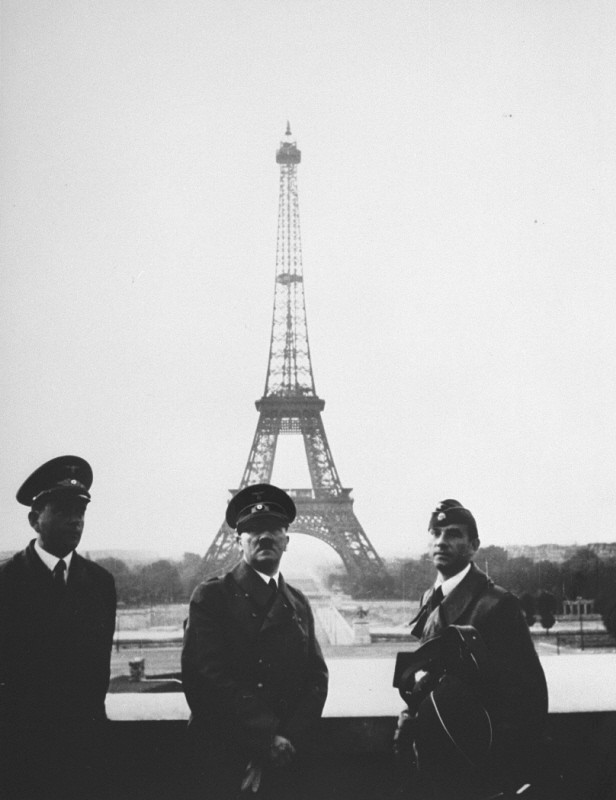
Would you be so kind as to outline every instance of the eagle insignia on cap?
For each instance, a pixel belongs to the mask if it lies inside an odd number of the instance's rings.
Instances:
[[[285,491],[269,484],[257,484],[253,486],[248,486],[236,493],[229,502],[225,518],[228,525],[239,533],[254,529],[255,523],[267,525],[273,522],[280,524],[286,529],[295,518],[296,510],[293,500]]]
[[[437,517],[437,520],[441,521],[445,519],[446,518],[446,514],[444,512],[440,512]]]
[[[58,493],[69,493],[89,502],[91,498],[89,492],[93,479],[91,466],[81,457],[70,455],[65,455],[47,461],[33,472],[24,482],[17,493],[16,498],[19,503],[28,506],[32,506],[41,498],[49,498]]]

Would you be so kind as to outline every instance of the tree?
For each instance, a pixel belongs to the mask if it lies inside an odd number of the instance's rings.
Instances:
[[[178,568],[184,598],[189,599],[195,586],[200,582],[202,574],[203,557],[197,553],[185,552]]]
[[[578,597],[595,598],[599,592],[599,578],[601,567],[601,560],[590,547],[577,548],[573,556],[566,560],[562,566],[562,572],[566,595],[570,600]]]
[[[605,589],[597,599],[595,607],[597,611],[601,614],[602,619],[605,629],[610,633],[612,637],[616,638],[616,582],[609,587]]]
[[[435,569],[428,554],[424,554],[420,559],[397,559],[386,563],[387,569],[392,578],[393,584],[393,597],[408,600],[419,600],[426,589],[435,581]]]
[[[548,633],[555,623],[555,615],[557,602],[555,597],[551,592],[545,591],[541,591],[537,597],[536,606],[540,619],[540,624],[546,631]]]
[[[346,594],[350,593],[350,579],[345,570],[341,570],[328,574],[325,578],[325,584],[328,589],[333,592],[342,592]]]
[[[562,597],[562,570],[559,564],[547,560],[543,560],[535,564],[535,568],[537,579],[537,587],[539,591],[548,591],[555,595],[557,602],[559,608]]]
[[[350,591],[353,598],[374,599],[387,599],[393,597],[394,583],[390,575],[365,576],[361,576],[351,580]]]
[[[506,571],[508,559],[508,553],[504,548],[493,545],[480,547],[475,556],[474,560],[479,568],[486,571],[489,575],[497,584],[501,584]]]
[[[117,598],[119,602],[128,603],[132,603],[137,600],[134,581],[134,576],[129,567],[124,561],[111,557],[98,559],[97,563],[108,571],[113,575],[115,581]]]
[[[97,560],[97,563],[111,573],[116,578],[130,574],[130,570],[127,564],[123,560],[112,557],[105,557]]]
[[[528,592],[532,592],[536,589],[533,585],[534,565],[531,559],[526,557],[517,557],[508,559],[502,581],[503,586],[519,596],[523,593]]]
[[[167,560],[158,560],[141,568],[138,575],[141,592],[142,600],[151,603],[157,603],[176,602],[182,598],[182,586],[177,566]]]

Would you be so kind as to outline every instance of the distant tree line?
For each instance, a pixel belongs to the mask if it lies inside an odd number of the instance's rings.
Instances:
[[[616,558],[600,558],[590,547],[582,547],[562,563],[547,561],[534,562],[526,557],[508,557],[506,549],[496,546],[480,548],[474,560],[498,584],[515,593],[520,599],[529,623],[535,618],[548,630],[553,622],[553,616],[562,611],[563,600],[581,597],[595,600],[595,607],[602,616],[607,629],[616,635]],[[201,580],[202,556],[195,553],[185,553],[180,561],[160,560],[132,567],[118,558],[104,558],[97,561],[114,575],[119,602],[133,606],[182,602],[187,602],[196,584]],[[427,554],[418,559],[397,559],[386,562],[387,576],[353,577],[342,571],[328,574],[325,581],[330,589],[342,591],[358,599],[397,599],[417,601],[434,580],[434,567]]]
[[[521,597],[529,595],[536,603],[543,594],[551,595],[555,600],[549,600],[543,597],[536,612],[539,617],[542,610],[546,619],[552,613],[561,613],[563,600],[581,597],[594,600],[600,614],[613,613],[616,628],[616,558],[601,558],[589,547],[578,548],[571,557],[560,564],[546,560],[535,562],[526,557],[508,557],[506,549],[496,546],[481,547],[475,557],[475,563],[497,583]],[[418,601],[423,593],[434,581],[435,569],[429,557],[426,553],[420,559],[399,559],[387,561],[385,565],[389,576],[389,580],[372,578],[354,579],[345,573],[337,572],[329,575],[327,581],[330,588],[337,589],[356,597],[401,599]]]
[[[118,601],[129,606],[185,602],[189,600],[193,589],[201,579],[202,556],[194,553],[185,553],[180,561],[175,561],[162,559],[150,563],[132,566],[117,558],[101,558],[96,561],[111,573],[115,579]]]

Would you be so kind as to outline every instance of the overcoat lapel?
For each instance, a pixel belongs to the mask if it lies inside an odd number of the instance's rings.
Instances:
[[[270,595],[268,586],[245,561],[241,561],[232,571],[233,578],[250,600],[262,609],[266,606]]]
[[[25,562],[26,572],[31,579],[44,585],[52,586],[53,581],[51,573],[36,552],[34,548],[34,540],[32,540],[25,550]]]
[[[279,576],[279,587],[276,597],[272,606],[266,614],[265,609],[270,599],[270,590],[268,586],[246,562],[242,561],[232,572],[232,576],[246,598],[259,613],[258,631],[261,632],[271,627],[287,621],[295,612],[295,601],[287,588],[282,575]]]
[[[73,554],[68,572],[67,581],[67,589],[73,589],[83,583],[86,578],[84,563],[85,560],[75,551]]]
[[[422,638],[424,641],[440,634],[446,626],[457,623],[478,594],[482,592],[489,581],[488,577],[472,563],[470,571],[460,583],[446,596],[438,607],[428,618],[425,625]]]
[[[419,639],[423,639],[423,632],[426,626],[428,618],[430,615],[428,608],[430,601],[435,590],[435,586],[426,591],[422,596],[419,609],[417,613],[408,624],[413,627],[411,631],[411,635]],[[432,612],[434,615],[436,612]]]
[[[471,568],[468,574],[453,590],[443,601],[442,605],[444,621],[446,625],[455,624],[464,613],[468,607],[479,593],[483,592],[489,580],[486,575],[482,572],[472,563]]]
[[[262,630],[287,622],[290,616],[296,616],[295,601],[286,586],[283,576],[279,574],[279,585],[277,594],[273,604],[263,623]]]

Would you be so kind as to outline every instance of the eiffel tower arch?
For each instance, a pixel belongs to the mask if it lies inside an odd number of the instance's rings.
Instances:
[[[256,403],[259,418],[245,469],[238,490],[230,490],[232,495],[250,484],[270,482],[279,435],[302,436],[311,484],[311,488],[285,489],[295,500],[298,515],[289,530],[313,536],[337,551],[352,579],[373,578],[387,583],[388,577],[383,562],[370,542],[354,512],[350,489],[342,486],[327,439],[321,414],[326,403],[316,394],[310,353],[304,292],[297,182],[297,169],[302,157],[287,123],[285,138],[276,153],[276,161],[280,166],[280,180],[274,303],[268,363],[264,393]],[[203,559],[203,574],[207,577],[225,572],[237,562],[240,555],[235,543],[235,534],[224,521]]]

